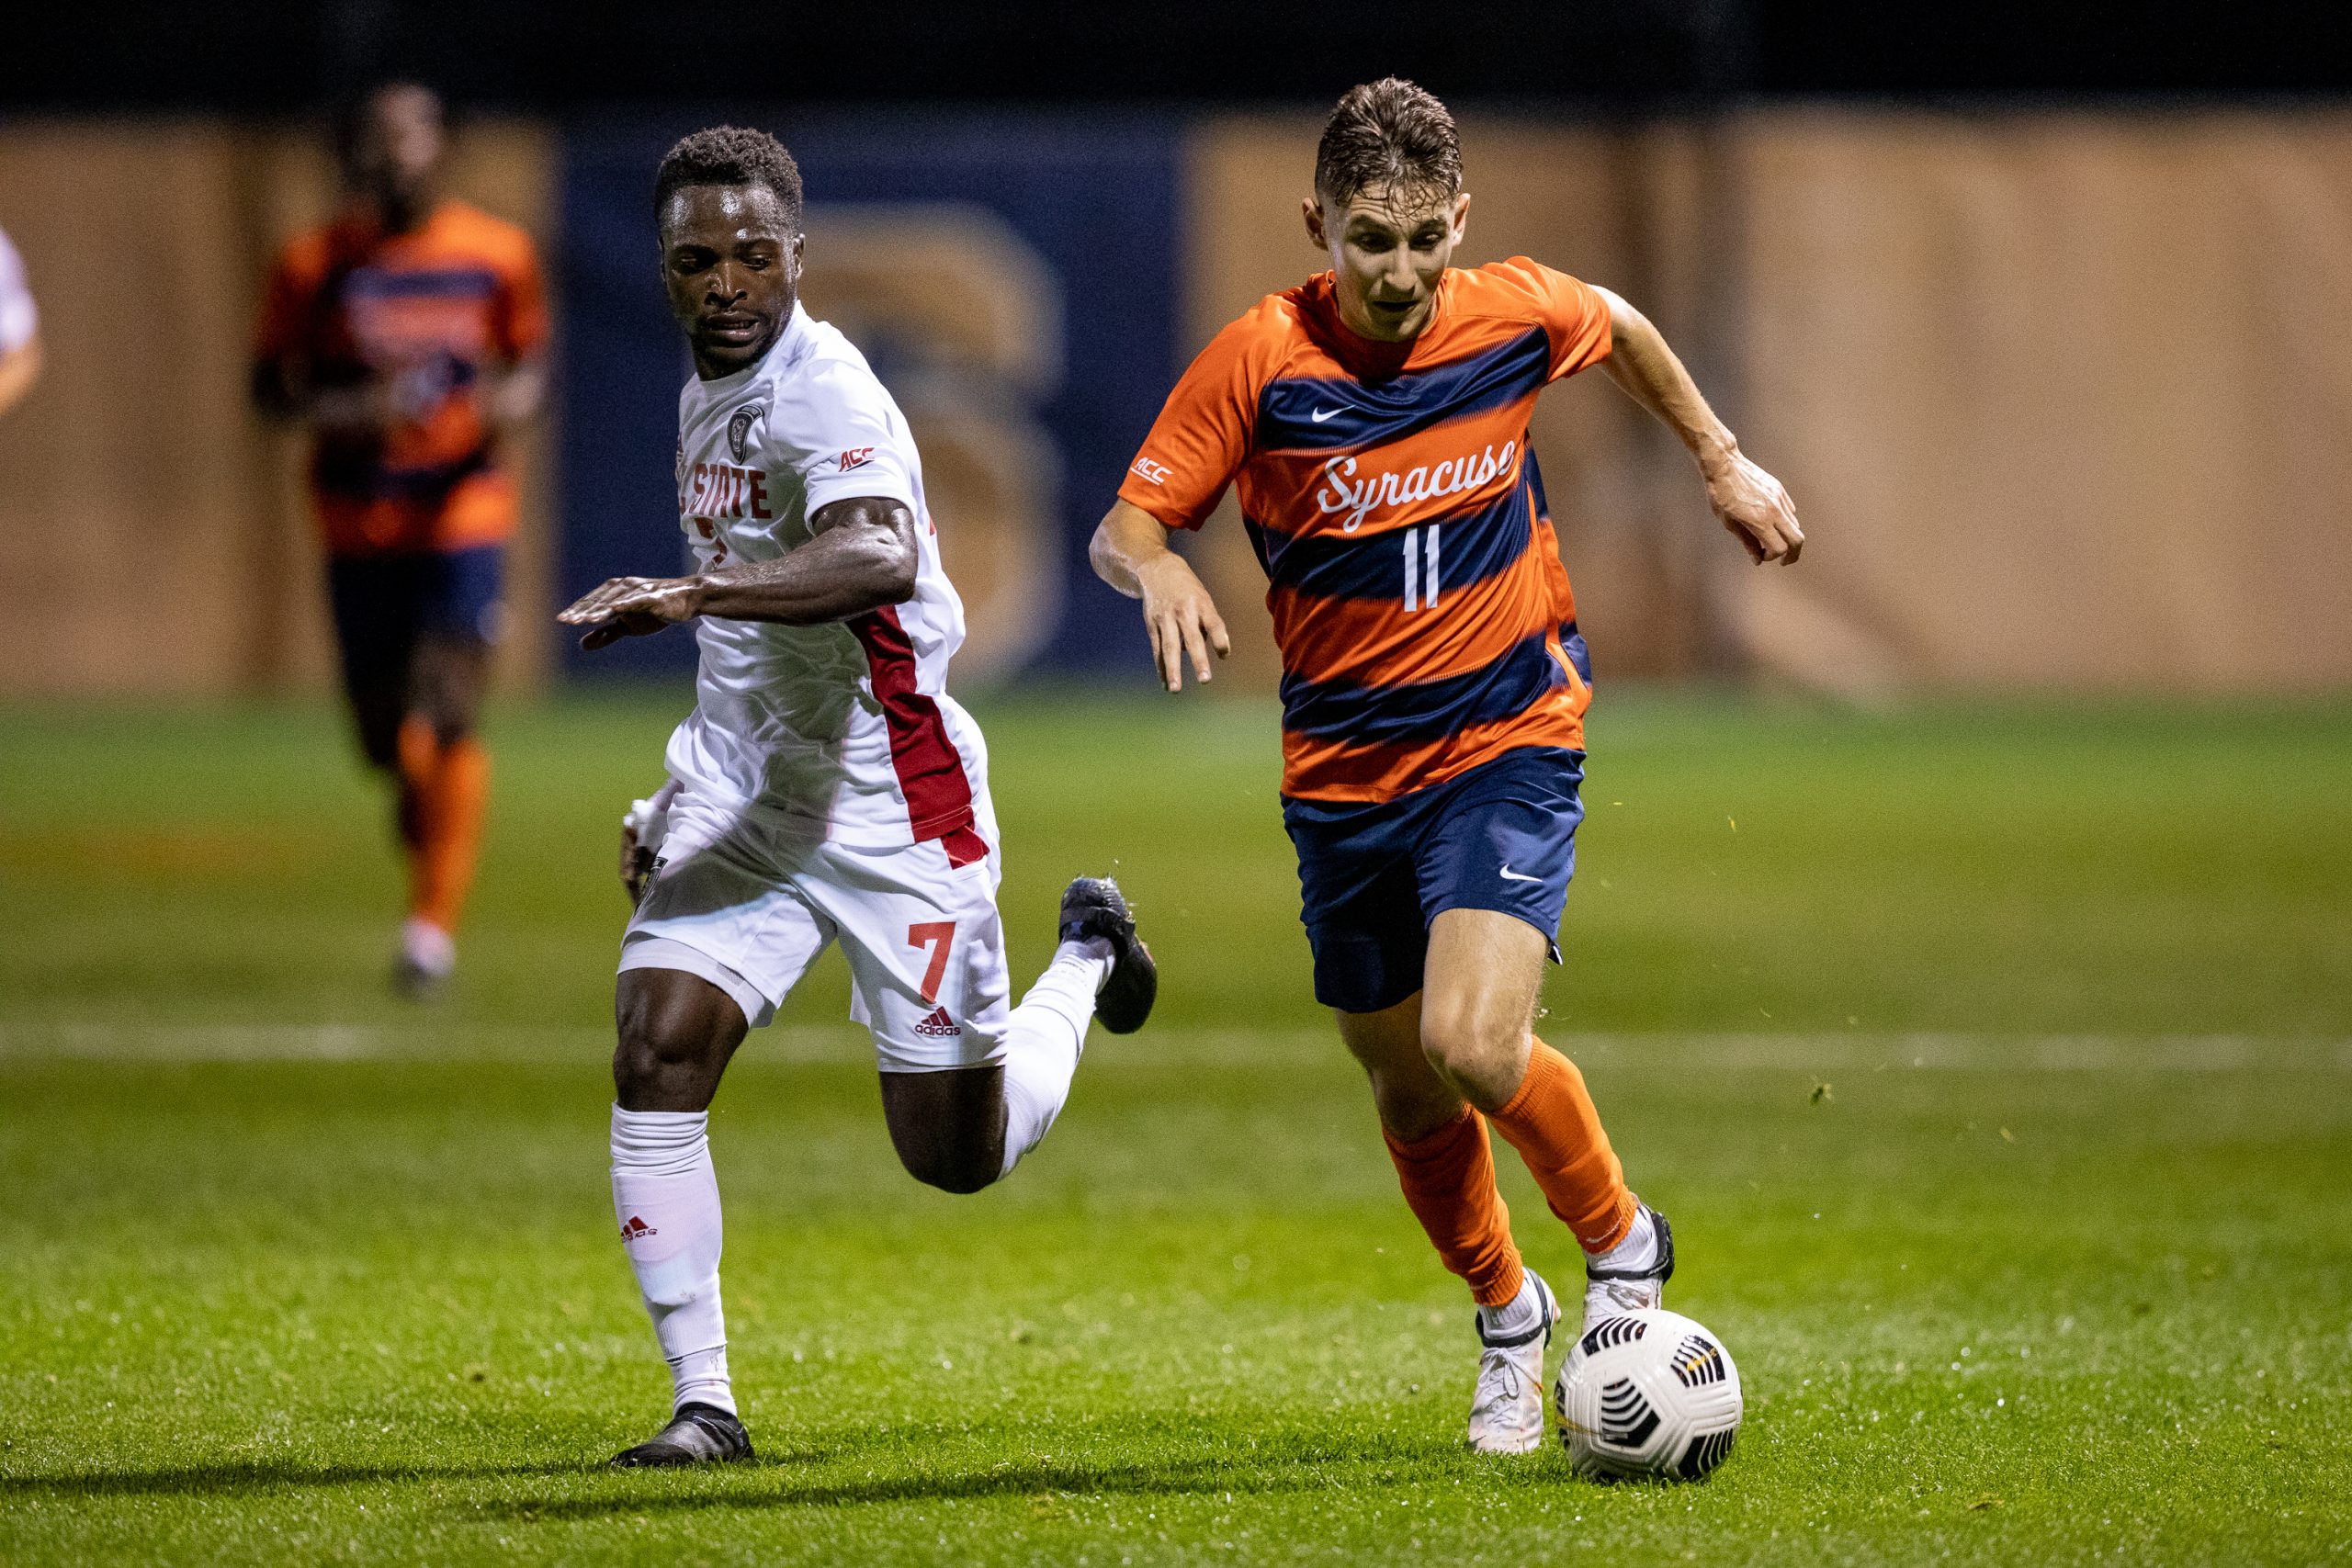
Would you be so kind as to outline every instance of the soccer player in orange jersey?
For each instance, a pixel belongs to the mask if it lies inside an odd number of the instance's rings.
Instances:
[[[503,547],[517,522],[515,481],[497,458],[498,438],[535,412],[544,381],[539,357],[547,328],[533,244],[522,231],[437,191],[445,133],[440,102],[426,88],[390,85],[364,99],[344,127],[339,146],[349,201],[336,220],[288,243],[270,275],[255,349],[254,396],[265,412],[302,421],[311,432],[311,494],[329,558],[330,589],[345,687],[367,760],[397,781],[399,834],[408,861],[409,907],[394,966],[395,984],[414,995],[438,987],[455,965],[455,931],[472,876],[488,784],[488,760],[475,734],[477,712],[503,611]]]
[[[1804,538],[1781,485],[1744,456],[1653,325],[1617,296],[1521,257],[1473,269],[1450,265],[1468,217],[1455,126],[1442,103],[1412,84],[1392,78],[1349,91],[1322,131],[1305,226],[1332,268],[1258,305],[1215,337],[1172,392],[1092,540],[1096,571],[1141,604],[1164,685],[1180,690],[1187,665],[1204,682],[1228,638],[1216,605],[1167,536],[1202,524],[1231,483],[1262,566],[1283,670],[1283,815],[1298,857],[1316,990],[1365,1071],[1406,1200],[1445,1264],[1471,1287],[1483,1348],[1467,1437],[1482,1451],[1529,1451],[1543,1441],[1543,1354],[1560,1310],[1545,1283],[1522,1265],[1495,1180],[1487,1126],[1516,1149],[1587,1257],[1586,1316],[1659,1304],[1674,1256],[1667,1222],[1631,1192],[1577,1067],[1531,1032],[1536,999],[1572,870],[1590,669],[1526,431],[1542,388],[1594,365],[1676,432],[1695,457],[1712,508],[1756,562],[1794,562]]]

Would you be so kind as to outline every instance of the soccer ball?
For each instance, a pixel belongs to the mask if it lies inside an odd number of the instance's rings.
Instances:
[[[1743,1401],[1739,1375],[1726,1348],[1706,1328],[1690,1318],[1664,1310],[1637,1310],[1600,1318],[1586,1329],[1562,1364],[1554,1386],[1553,1402],[1563,1444],[1577,1472],[1595,1481],[1649,1476],[1696,1480],[1711,1472],[1729,1452],[1742,1419]]]

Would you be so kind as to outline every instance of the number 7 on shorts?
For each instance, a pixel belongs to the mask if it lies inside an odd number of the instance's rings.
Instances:
[[[922,1000],[926,1004],[935,1003],[949,955],[956,928],[952,920],[911,923],[908,931],[908,942],[910,947],[930,947],[931,951],[921,989]]]

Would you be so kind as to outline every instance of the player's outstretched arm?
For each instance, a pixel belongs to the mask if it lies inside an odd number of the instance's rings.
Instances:
[[[1096,530],[1090,547],[1090,559],[1098,576],[1120,593],[1140,600],[1157,669],[1168,692],[1182,690],[1183,667],[1189,660],[1200,682],[1211,681],[1210,650],[1222,660],[1230,653],[1230,637],[1210,594],[1186,561],[1168,546],[1168,528],[1141,509],[1123,500],[1115,502]]]
[[[627,637],[649,635],[699,615],[799,626],[836,623],[912,597],[920,560],[913,517],[903,502],[890,498],[853,496],[823,506],[810,518],[811,539],[777,558],[673,579],[620,578],[610,580],[559,614],[560,624],[587,628],[580,646],[594,650]]]
[[[1732,434],[1710,408],[1681,362],[1648,319],[1611,291],[1600,288],[1611,312],[1611,352],[1602,365],[1618,386],[1673,430],[1698,461],[1712,508],[1757,563],[1794,564],[1805,541],[1790,500],[1780,481],[1741,453]]]
[[[260,358],[254,364],[250,384],[254,404],[266,416],[307,424],[330,435],[366,436],[380,434],[395,417],[387,381],[379,376],[350,387],[325,389],[312,385],[300,360],[289,358]]]

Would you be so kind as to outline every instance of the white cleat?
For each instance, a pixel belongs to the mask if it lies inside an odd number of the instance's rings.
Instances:
[[[447,986],[455,968],[456,950],[452,936],[428,921],[412,916],[402,924],[400,947],[392,967],[392,986],[397,993],[416,1000],[434,997]]]
[[[1520,1335],[1501,1339],[1487,1338],[1483,1317],[1478,1318],[1482,1350],[1467,1434],[1469,1447],[1485,1453],[1526,1453],[1542,1447],[1546,1435],[1544,1371],[1544,1355],[1561,1310],[1552,1292],[1541,1278],[1529,1269],[1526,1278],[1538,1292],[1543,1311],[1538,1325]]]
[[[1639,1267],[1606,1267],[1595,1260],[1588,1260],[1584,1323],[1589,1327],[1600,1319],[1627,1312],[1663,1308],[1663,1288],[1674,1270],[1675,1258],[1671,1230],[1664,1215],[1644,1204],[1640,1210],[1651,1223],[1655,1241],[1650,1259]]]

